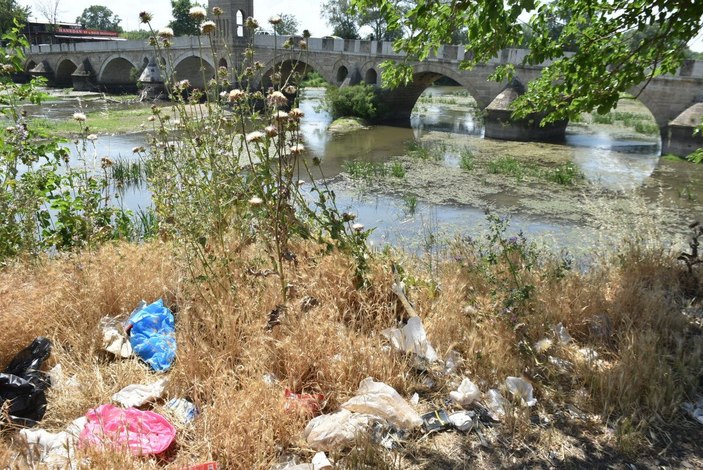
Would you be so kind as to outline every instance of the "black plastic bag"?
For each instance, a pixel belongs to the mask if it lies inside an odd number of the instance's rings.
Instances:
[[[43,418],[47,404],[45,392],[50,385],[48,377],[39,370],[42,364],[48,357],[51,351],[51,342],[47,338],[37,337],[30,345],[18,353],[0,376],[0,407],[4,407],[9,401],[8,413],[12,423],[24,426],[33,426]]]

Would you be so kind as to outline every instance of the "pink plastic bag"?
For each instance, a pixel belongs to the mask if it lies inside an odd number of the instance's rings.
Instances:
[[[93,446],[100,448],[123,449],[129,449],[132,455],[140,455],[159,454],[166,450],[175,439],[176,430],[162,415],[149,411],[144,411],[133,408],[119,408],[109,403],[88,411],[86,415],[88,421],[79,437],[80,447]]]

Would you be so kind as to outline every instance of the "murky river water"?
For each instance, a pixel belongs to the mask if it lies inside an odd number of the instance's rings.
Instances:
[[[670,224],[683,226],[689,219],[703,220],[703,166],[660,158],[659,137],[641,136],[634,131],[613,126],[577,124],[569,128],[566,142],[562,145],[495,141],[482,138],[483,128],[469,100],[456,87],[433,87],[427,90],[415,108],[410,128],[378,126],[345,134],[333,134],[327,130],[332,118],[321,106],[324,90],[308,89],[303,94],[301,106],[305,113],[303,132],[308,151],[322,160],[322,171],[335,185],[339,207],[357,213],[361,222],[376,229],[371,238],[377,244],[389,242],[421,249],[430,235],[476,234],[485,228],[485,212],[487,208],[510,216],[512,230],[521,230],[530,235],[554,240],[557,246],[583,246],[596,239],[603,223],[592,220],[592,211],[579,212],[573,207],[591,200],[590,193],[597,194],[599,202],[620,197],[625,205],[624,193],[635,190],[650,202],[657,199],[662,212],[670,215]],[[579,168],[589,183],[565,196],[561,188],[517,181],[507,186],[492,185],[494,175],[462,175],[459,166],[459,151],[467,148],[484,155],[513,155],[548,164],[571,162]],[[437,176],[414,180],[410,171],[409,179],[396,187],[386,185],[356,184],[340,174],[345,163],[353,160],[381,163],[406,154],[410,142],[430,143],[442,151]],[[145,143],[144,133],[101,137],[96,141],[97,155],[128,159],[133,157],[132,148]],[[49,118],[66,118],[77,109],[75,98],[69,97],[35,109],[31,113]],[[135,210],[149,206],[150,196],[146,186],[132,186],[121,195],[121,204]],[[478,185],[492,187],[473,197],[462,197]],[[626,212],[622,204],[611,208],[615,217]],[[106,107],[105,103],[85,101],[83,107]],[[461,184],[443,176],[444,171],[452,172]],[[502,185],[508,177],[500,176]]]

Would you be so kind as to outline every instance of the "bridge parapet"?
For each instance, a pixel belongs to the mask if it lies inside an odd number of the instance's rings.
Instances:
[[[102,41],[78,43],[52,44],[34,45],[30,47],[29,54],[55,54],[94,52],[123,52],[146,51],[153,51],[153,47],[149,45],[147,41],[141,40],[131,40],[127,41]],[[198,50],[199,47],[198,38],[193,36],[182,36],[171,39],[171,49],[181,50],[185,49]],[[210,43],[208,39],[204,37],[200,39],[202,46],[209,49]]]

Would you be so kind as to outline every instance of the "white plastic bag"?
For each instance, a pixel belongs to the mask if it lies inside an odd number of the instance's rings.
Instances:
[[[422,424],[422,419],[416,411],[411,407],[409,403],[400,396],[395,389],[384,383],[380,382],[375,382],[372,378],[368,377],[361,382],[356,396],[342,404],[342,408],[355,412],[367,414],[379,417],[385,420],[391,425],[396,428],[404,430],[409,430],[418,427]]]
[[[103,338],[102,339],[104,349],[118,357],[127,358],[131,356],[133,351],[129,340],[120,322],[116,319],[108,317],[103,317],[100,322],[102,329]]]
[[[497,389],[491,389],[486,393],[485,404],[487,408],[489,416],[495,421],[499,421],[505,416],[506,412],[506,407],[509,403],[502,395]]]
[[[137,407],[161,397],[163,395],[168,379],[164,378],[150,384],[133,384],[123,388],[118,392],[112,395],[112,400],[127,408],[132,407]]]
[[[533,407],[538,401],[533,397],[533,385],[521,378],[517,377],[508,377],[506,380],[506,385],[508,389],[514,397],[519,397],[523,406]]]
[[[78,468],[79,462],[75,455],[75,451],[78,441],[78,436],[87,422],[86,417],[80,417],[72,422],[65,430],[57,433],[52,433],[42,429],[24,429],[20,430],[20,434],[25,440],[32,451],[28,454],[31,460],[32,457],[38,457],[38,463],[43,463],[49,468],[67,468],[72,470]]]
[[[453,426],[460,431],[464,432],[469,431],[473,428],[474,424],[473,418],[475,413],[467,411],[461,411],[449,415],[449,419]]]
[[[409,318],[406,325],[401,328],[391,328],[381,331],[383,335],[390,340],[392,345],[397,349],[414,354],[431,362],[437,361],[437,355],[435,351],[428,341],[421,319],[417,315]]]
[[[573,341],[573,336],[572,338],[565,327],[561,322],[553,328],[556,335],[561,345],[565,345]]]
[[[327,457],[324,452],[319,452],[315,454],[312,460],[312,466],[313,470],[330,470],[334,467]]]
[[[481,398],[481,393],[477,385],[467,378],[464,378],[456,391],[450,392],[450,398],[462,407],[467,407],[477,400]]]
[[[459,353],[452,350],[447,355],[446,360],[445,358],[444,373],[446,375],[450,375],[455,374],[459,366],[463,361],[463,359]]]
[[[371,420],[369,416],[353,413],[345,408],[335,413],[319,416],[311,420],[305,428],[304,435],[309,445],[314,449],[320,451],[328,451],[341,448],[351,444],[354,442],[358,433],[365,432]]]

